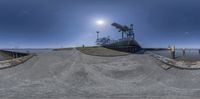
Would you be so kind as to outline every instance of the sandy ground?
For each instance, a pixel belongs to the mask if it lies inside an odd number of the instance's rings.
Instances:
[[[57,51],[40,53],[39,55],[32,58],[25,63],[18,66],[0,71],[0,99],[89,99],[87,98],[94,99],[96,98],[101,99],[118,99],[127,98],[134,99],[132,98],[143,99],[187,99],[199,99],[200,95],[200,70],[181,70],[173,68],[166,71],[156,64],[154,59],[152,59],[149,55],[145,54],[133,54],[125,56],[113,57],[102,57],[85,55],[74,49],[73,50],[63,51]]]

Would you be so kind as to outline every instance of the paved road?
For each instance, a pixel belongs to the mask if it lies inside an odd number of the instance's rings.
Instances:
[[[29,99],[39,99],[43,98],[60,99],[75,99],[88,98],[92,99],[97,98],[113,98],[111,99],[133,98],[164,99],[191,99],[200,97],[200,70],[181,70],[173,68],[168,70],[164,70],[156,64],[154,59],[147,55],[132,55],[116,57],[102,57],[85,55],[81,53],[74,49],[70,51],[45,52],[38,55],[29,60],[25,63],[18,66],[0,71],[0,98]]]

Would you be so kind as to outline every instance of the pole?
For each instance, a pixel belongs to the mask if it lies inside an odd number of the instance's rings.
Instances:
[[[185,56],[186,55],[185,48],[183,48],[183,56]]]
[[[174,45],[171,49],[171,55],[172,59],[175,59],[175,50],[176,50]]]
[[[99,38],[99,31],[95,32],[97,33],[97,41]]]
[[[134,39],[135,37],[135,35],[133,29],[133,24],[131,24],[130,27],[129,32],[129,36],[133,37],[131,38]]]
[[[124,32],[122,32],[122,40],[124,37]]]
[[[97,32],[97,44],[98,46],[100,42],[99,41],[99,33],[101,32],[97,31],[96,34]]]
[[[199,50],[199,55],[200,53],[200,48]]]

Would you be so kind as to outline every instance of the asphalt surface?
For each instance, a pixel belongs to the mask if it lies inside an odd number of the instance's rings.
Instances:
[[[199,99],[200,95],[200,70],[181,70],[174,68],[167,70],[162,69],[156,62],[156,60],[146,54],[133,54],[125,56],[113,57],[102,57],[85,55],[74,49],[67,51],[60,51],[44,52],[39,54],[26,62],[22,64],[12,68],[6,69],[0,71],[0,99],[89,99],[87,98],[94,99],[96,98],[101,99],[120,99],[124,98],[151,99]]]

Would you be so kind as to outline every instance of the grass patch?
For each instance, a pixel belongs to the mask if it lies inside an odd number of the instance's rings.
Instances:
[[[59,48],[57,49],[53,49],[53,51],[61,51],[68,50],[72,50],[74,48]]]
[[[85,48],[81,47],[79,47],[76,49],[83,53],[90,55],[99,56],[108,56],[106,57],[120,56],[129,55],[129,53],[118,51],[106,48],[102,47],[94,46],[90,47],[83,47]]]

